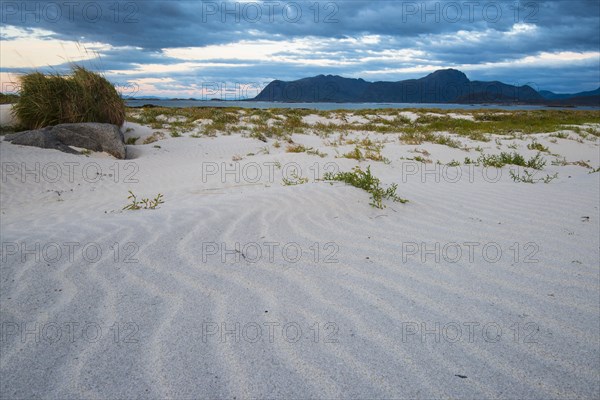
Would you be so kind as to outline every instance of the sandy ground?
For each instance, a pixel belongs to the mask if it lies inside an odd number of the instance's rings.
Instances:
[[[330,147],[318,136],[294,135],[294,142],[316,147],[328,157],[286,153],[284,149],[236,134],[211,138],[174,137],[145,145],[127,146],[131,160],[78,156],[1,142],[2,184],[0,195],[2,258],[0,273],[0,394],[2,398],[178,398],[340,398],[591,399],[600,397],[599,174],[577,165],[553,166],[550,161],[541,175],[560,173],[551,183],[513,183],[507,166],[500,170],[469,166],[450,167],[407,160],[426,150],[434,163],[476,158],[479,153],[430,144],[386,143],[382,152],[391,162],[358,162],[335,157],[354,146]],[[384,210],[371,207],[368,193],[343,184],[318,181],[325,171],[349,170],[357,164],[371,169],[384,185],[398,182],[398,194],[410,201],[405,205],[388,201]],[[600,166],[599,143],[536,135],[538,141],[569,161],[588,160],[593,168]],[[140,198],[164,194],[164,203],[154,210],[124,211],[129,189]],[[481,145],[486,153],[500,152],[515,142],[520,153],[529,157],[536,153],[527,149],[529,139],[467,144]],[[284,187],[281,179],[295,171],[309,183]],[[150,129],[129,123],[127,136],[149,136]]]

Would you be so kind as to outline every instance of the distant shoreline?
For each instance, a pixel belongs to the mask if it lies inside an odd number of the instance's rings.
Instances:
[[[341,102],[270,102],[247,100],[208,100],[186,99],[166,99],[137,98],[125,100],[128,107],[139,108],[150,106],[175,108],[188,107],[232,107],[265,109],[272,108],[304,108],[320,110],[340,110],[347,109],[351,110],[362,109],[399,108],[427,108],[472,110],[477,109],[525,110],[555,110],[559,109],[568,110],[596,110],[600,111],[600,107],[588,106],[576,106],[521,104],[503,104],[499,103],[465,104],[437,103],[393,103],[389,102],[381,103]]]

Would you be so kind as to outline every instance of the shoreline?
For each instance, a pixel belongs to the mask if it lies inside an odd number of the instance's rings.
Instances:
[[[554,110],[596,111],[600,111],[600,106],[595,107],[589,106],[565,106],[522,104],[458,104],[436,103],[321,103],[285,102],[265,102],[249,100],[199,100],[177,99],[162,100],[154,99],[135,99],[126,101],[126,106],[133,108],[142,108],[147,105],[172,107],[173,108],[198,107],[220,107],[227,108],[232,107],[266,109],[290,108],[291,109],[302,108],[322,110],[338,110],[342,111],[378,109],[384,108],[403,109],[426,109],[465,110]],[[189,103],[183,106],[174,104]],[[200,103],[202,105],[194,105]]]

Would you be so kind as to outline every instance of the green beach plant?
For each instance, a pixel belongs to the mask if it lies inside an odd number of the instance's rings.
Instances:
[[[501,152],[500,154],[488,155],[482,155],[476,160],[485,167],[490,167],[501,168],[506,165],[515,165],[538,170],[542,169],[545,166],[546,162],[542,157],[540,153],[526,161],[523,156],[516,152],[509,153],[505,152]]]
[[[372,175],[369,165],[365,172],[357,165],[351,172],[325,173],[323,179],[329,181],[341,181],[358,188],[362,189],[371,194],[371,206],[381,209],[386,208],[383,204],[383,199],[389,199],[395,202],[406,203],[409,201],[396,195],[397,185],[395,183],[386,189],[381,188],[380,179]]]
[[[129,210],[152,209],[156,209],[159,205],[164,203],[163,199],[163,195],[159,193],[154,199],[144,198],[138,201],[135,194],[129,189],[129,195],[127,199],[131,202],[122,209],[125,210]]]
[[[99,74],[75,65],[70,75],[51,74],[47,75],[37,72],[24,75],[20,79],[21,84],[18,101],[13,107],[13,111],[26,129],[36,129],[62,123],[98,122],[121,126],[125,119],[125,107],[124,102],[115,88],[108,80]]]
[[[308,183],[309,179],[305,177],[298,176],[297,172],[293,171],[291,174],[290,178],[283,177],[283,184],[286,186],[293,186]]]
[[[540,152],[549,152],[549,151],[548,147],[544,146],[540,143],[538,142],[534,139],[531,143],[527,145],[527,148],[531,150],[536,150]]]
[[[512,170],[510,170],[509,173],[510,177],[512,178],[514,182],[530,183],[533,184],[538,182],[549,183],[553,180],[558,178],[558,173],[551,175],[547,174],[544,178],[534,178],[535,174],[527,170],[523,170],[523,175],[519,175]]]

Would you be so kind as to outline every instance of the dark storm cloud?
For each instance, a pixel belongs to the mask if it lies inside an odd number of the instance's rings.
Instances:
[[[577,52],[597,52],[600,47],[600,3],[595,0],[571,1],[521,1],[518,8],[515,1],[274,1],[270,2],[232,1],[2,1],[1,25],[49,31],[48,36],[60,40],[104,43],[113,47],[100,51],[102,68],[121,78],[176,77],[178,82],[188,84],[199,77],[227,80],[233,75],[247,80],[292,79],[323,73],[378,79],[398,80],[425,74],[411,71],[411,67],[428,66],[451,67],[477,64],[491,67],[466,70],[469,77],[512,78],[508,80],[530,81],[536,78],[550,89],[571,87],[575,90],[591,89],[600,83],[599,61],[568,63],[557,75],[556,64],[541,62],[537,65],[515,65],[512,70],[493,67],[496,63],[509,62],[544,53]],[[316,44],[313,52],[302,52],[283,49],[276,54],[286,60],[266,58],[247,60],[215,56],[209,60],[187,59],[165,54],[167,49],[224,45],[244,41],[266,40],[288,42],[308,38]],[[141,68],[139,73],[131,73],[146,64],[174,65],[190,62],[187,73],[174,70],[152,71]],[[385,51],[417,51],[410,57],[385,57]],[[344,39],[362,38],[366,35],[375,36],[374,40],[352,42]],[[224,66],[198,65],[204,63],[228,63]],[[2,40],[11,40],[10,36],[3,33]]]

